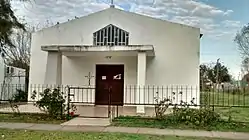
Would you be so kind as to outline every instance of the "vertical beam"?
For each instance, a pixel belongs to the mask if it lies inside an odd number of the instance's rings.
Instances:
[[[137,104],[144,104],[145,93],[144,90],[146,78],[146,52],[140,52],[138,53],[137,64],[137,85],[138,87],[136,93],[136,100]],[[145,109],[144,105],[137,105],[137,113],[145,113]]]
[[[57,52],[48,52],[47,59],[46,71],[45,75],[45,79],[44,84],[47,84],[60,85],[62,80],[62,57],[61,53]]]

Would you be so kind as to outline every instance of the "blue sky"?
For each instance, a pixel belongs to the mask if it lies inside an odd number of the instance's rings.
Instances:
[[[218,40],[214,40],[209,38],[205,38],[205,35],[203,38],[201,42],[201,61],[204,62],[209,62],[209,60],[215,61],[217,58],[221,58],[221,62],[222,60],[231,70],[234,74],[234,75],[238,75],[240,71],[241,57],[238,50],[237,49],[237,44],[233,42],[233,36],[232,34],[232,38],[228,37],[221,38]],[[228,19],[232,21],[239,21],[241,26],[245,24],[249,23],[249,0],[201,0],[204,2],[210,5],[212,5],[221,9],[228,9],[234,11],[229,15]],[[221,19],[215,19],[218,21]],[[239,27],[238,30],[240,29]]]
[[[245,24],[249,23],[249,0],[113,0],[116,7],[124,10],[170,21],[189,25],[201,28],[201,31],[204,35],[201,41],[201,63],[214,62],[219,58],[224,64],[228,66],[232,74],[237,78],[240,71],[241,57],[233,40],[236,32]],[[48,0],[44,1],[32,1],[25,4],[17,2],[13,2],[13,6],[17,15],[24,18],[28,23],[38,28],[50,26],[58,22],[64,22],[75,17],[75,16],[79,17],[108,8],[111,0]]]

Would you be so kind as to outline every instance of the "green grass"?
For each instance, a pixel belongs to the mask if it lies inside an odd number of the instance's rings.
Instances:
[[[247,93],[237,93],[233,94],[232,92],[226,93],[228,92],[201,92],[201,103],[206,104],[218,106],[239,106],[243,107],[245,106],[249,107],[249,94]]]
[[[53,119],[49,117],[47,116],[49,115],[43,114],[22,114],[24,113],[14,115],[13,113],[8,113],[6,114],[0,114],[0,122],[11,122],[28,123],[38,123],[55,124],[59,124],[64,122],[68,120],[59,120]]]
[[[197,126],[181,123],[176,124],[166,120],[162,121],[158,120],[154,118],[128,117],[121,117],[117,118],[113,121],[112,125],[116,126],[137,127],[142,127],[161,128],[184,129],[210,130],[223,131],[234,131],[249,132],[249,95],[240,93],[235,94],[229,93],[214,93],[206,92],[201,94],[201,100],[202,104],[205,104],[214,105],[214,111],[220,114],[223,121],[221,121],[214,126],[204,126],[206,127]],[[236,107],[228,107],[230,106],[238,106]]]
[[[172,123],[166,120],[158,120],[154,118],[133,117],[120,117],[115,119],[114,119],[112,123],[113,126],[133,127],[141,127],[158,128],[165,129],[163,128],[176,129],[189,129],[202,130],[206,130],[211,131],[209,130],[220,131],[232,131],[245,132],[249,132],[249,123],[239,123],[229,122],[231,123],[226,122],[222,122],[218,123],[214,126],[204,126],[206,127],[201,126],[197,126],[189,124],[179,123],[178,124]]]
[[[232,120],[232,121],[239,122],[248,122],[249,124],[249,108],[245,108],[233,107],[215,107],[215,112],[217,112],[221,115],[224,120],[228,120],[229,118],[230,116]]]
[[[188,137],[168,136],[163,136],[143,135],[132,134],[118,133],[90,133],[70,132],[63,132],[43,131],[32,131],[18,130],[0,129],[0,137],[1,135],[3,140],[229,140],[227,139],[217,139],[213,138],[195,137]]]
[[[201,103],[204,104],[214,105],[214,109],[216,113],[217,111],[226,121],[231,116],[233,121],[242,122],[249,122],[249,94],[238,93],[234,94],[232,93],[218,92],[220,93],[212,92],[203,92],[201,95]]]

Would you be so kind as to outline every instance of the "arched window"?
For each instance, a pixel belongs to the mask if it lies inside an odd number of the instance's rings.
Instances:
[[[93,33],[93,45],[98,46],[127,46],[129,43],[129,33],[111,24]]]

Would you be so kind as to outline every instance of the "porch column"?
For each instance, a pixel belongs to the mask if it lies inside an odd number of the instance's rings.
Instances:
[[[146,52],[140,52],[138,53],[137,64],[137,86],[138,86],[136,94],[136,102],[139,104],[144,104],[144,99],[145,95],[143,94],[145,94],[144,89],[146,78]],[[144,105],[137,105],[137,113],[145,113],[145,109]]]
[[[62,74],[62,56],[60,52],[48,52],[47,59],[46,71],[45,75],[45,79],[44,84],[47,84],[60,85],[62,80],[61,78]]]

